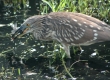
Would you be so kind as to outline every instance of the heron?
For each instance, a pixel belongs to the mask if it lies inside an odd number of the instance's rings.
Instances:
[[[13,41],[14,39],[19,38],[24,35],[30,33],[32,33],[36,40],[49,41],[58,41],[64,48],[67,58],[71,59],[70,52],[70,46],[86,46],[97,43],[101,42],[108,41],[110,40],[110,26],[106,23],[98,19],[88,15],[80,13],[72,12],[51,12],[51,13],[44,15],[35,15],[30,17],[26,19],[22,25],[21,25],[19,29],[18,28],[12,36]]]

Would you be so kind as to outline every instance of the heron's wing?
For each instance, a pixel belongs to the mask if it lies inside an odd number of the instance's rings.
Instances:
[[[101,36],[105,36],[103,37],[106,38],[109,36],[103,31],[108,29],[103,28],[100,24],[102,23],[102,21],[98,22],[97,22],[90,20],[89,20],[82,16],[78,16],[72,13],[58,12],[60,13],[56,12],[58,13],[50,13],[50,14],[46,16],[46,24],[50,24],[51,29],[54,31],[55,31],[55,37],[58,41],[62,42],[71,43],[77,44],[84,43],[88,41],[95,41],[103,39],[101,37]],[[101,35],[98,34],[100,33]],[[92,18],[91,16],[90,18]],[[100,38],[102,39],[99,39]]]
[[[74,13],[74,15],[80,17],[85,18],[85,19],[93,22],[103,27],[110,27],[109,25],[104,22],[103,22],[98,19],[93,17],[80,13]]]

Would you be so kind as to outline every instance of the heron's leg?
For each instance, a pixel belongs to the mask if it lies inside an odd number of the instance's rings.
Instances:
[[[80,51],[80,56],[82,54],[84,50],[80,47],[82,46],[79,46],[81,53]]]
[[[79,46],[80,51],[81,51],[79,55],[79,59],[80,61],[80,57],[84,50],[80,47],[82,46]]]
[[[69,46],[71,45],[66,44],[62,44],[64,48],[66,54],[67,60],[66,64],[69,68],[70,64],[70,58],[71,60],[70,51],[70,47]]]
[[[70,49],[68,44],[62,44],[66,53],[67,58],[71,58],[70,53]]]

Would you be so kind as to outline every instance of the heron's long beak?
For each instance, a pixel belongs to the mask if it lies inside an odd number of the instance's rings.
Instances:
[[[23,25],[12,35],[12,39],[14,39],[19,38],[25,34],[28,29],[28,27]]]

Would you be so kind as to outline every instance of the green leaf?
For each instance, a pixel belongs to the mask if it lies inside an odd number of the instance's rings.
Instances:
[[[19,67],[18,70],[18,75],[21,75],[21,72]]]

